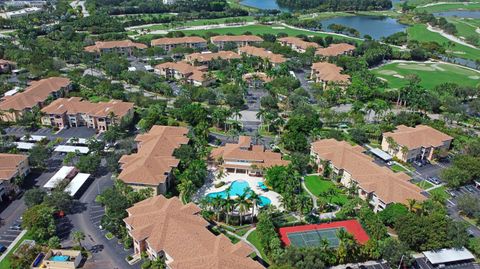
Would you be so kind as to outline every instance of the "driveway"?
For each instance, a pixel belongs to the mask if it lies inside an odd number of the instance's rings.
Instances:
[[[116,239],[108,240],[104,237],[106,232],[99,229],[100,220],[103,215],[103,208],[95,202],[95,197],[105,189],[113,185],[111,178],[111,172],[95,180],[84,193],[78,202],[87,209],[81,210],[77,213],[73,214],[67,216],[70,221],[73,225],[73,230],[78,230],[83,231],[86,237],[82,243],[86,248],[92,252],[92,257],[86,263],[84,268],[114,268],[121,269],[127,268],[140,269],[141,262],[131,266],[125,261],[125,257],[133,253],[133,249],[128,250],[124,250],[122,245],[118,244]],[[72,239],[65,241],[71,243]]]

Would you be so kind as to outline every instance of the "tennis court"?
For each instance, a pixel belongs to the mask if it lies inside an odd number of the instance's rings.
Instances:
[[[337,236],[337,231],[343,228],[330,228],[332,229],[314,230],[288,233],[287,236],[289,238],[291,245],[298,247],[313,247],[320,246],[322,240],[327,240],[330,247],[336,248],[339,244],[339,240]]]

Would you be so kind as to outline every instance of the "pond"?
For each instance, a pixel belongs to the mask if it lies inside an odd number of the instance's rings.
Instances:
[[[370,35],[374,39],[379,39],[393,34],[399,32],[403,32],[408,26],[401,24],[395,19],[389,17],[379,16],[348,16],[346,17],[337,17],[321,21],[323,30],[329,31],[328,26],[332,24],[338,24],[353,28],[360,32],[360,37],[363,37],[365,35]]]
[[[470,18],[480,18],[480,11],[478,10],[452,10],[454,11],[449,11],[433,13],[434,16],[445,17],[451,17]]]
[[[288,9],[279,7],[279,6],[276,1],[277,0],[241,0],[240,3],[241,4],[247,6],[256,8],[261,9],[275,9],[284,11],[288,11]]]

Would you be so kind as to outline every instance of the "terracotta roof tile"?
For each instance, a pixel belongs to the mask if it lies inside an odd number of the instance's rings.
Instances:
[[[53,93],[58,91],[62,88],[67,87],[71,83],[68,78],[56,77],[52,77],[44,79],[37,81],[33,81],[30,86],[26,88],[23,92],[18,93],[12,96],[8,96],[4,97],[0,102],[0,109],[5,111],[11,109],[19,111],[29,108],[32,108],[43,102]]]
[[[187,144],[189,140],[186,136],[188,132],[188,128],[154,125],[148,133],[138,135],[135,140],[138,142],[138,152],[130,155],[123,155],[119,161],[122,170],[118,178],[127,183],[134,183],[155,186],[165,182],[172,169],[178,165],[179,161],[173,156],[174,150],[178,148],[183,144]]]
[[[170,269],[200,269],[205,268],[228,269],[259,269],[264,267],[247,256],[253,252],[245,243],[241,242],[234,245],[223,235],[216,236],[207,229],[210,224],[199,215],[200,208],[191,203],[185,205],[176,197],[168,199],[161,195],[141,201],[127,210],[130,216],[123,220],[132,228],[131,234],[135,240],[146,240],[150,248],[157,252],[163,251],[173,259],[167,262]]]
[[[323,81],[330,82],[349,82],[350,76],[345,74],[342,74],[343,68],[339,67],[334,64],[333,64],[326,62],[317,62],[312,65],[312,69],[314,72],[315,76],[319,79]]]
[[[277,39],[282,43],[286,44],[290,44],[295,45],[295,46],[304,50],[308,49],[310,47],[317,48],[321,48],[319,47],[321,46],[314,42],[309,42],[305,41],[300,38],[296,37],[286,37],[282,38]]]
[[[448,141],[454,138],[441,132],[429,126],[423,125],[419,125],[415,127],[408,127],[404,125],[400,125],[392,132],[387,132],[382,135],[385,137],[391,137],[401,146],[405,146],[410,149],[414,149],[422,147],[435,147],[442,146],[445,141]]]
[[[163,38],[155,39],[151,41],[151,46],[166,45],[180,44],[199,43],[206,43],[207,41],[203,38],[196,36],[190,36],[186,37],[170,38],[167,37]]]
[[[283,63],[286,61],[286,60],[284,56],[279,54],[275,54],[263,48],[260,48],[252,46],[245,46],[240,48],[239,49],[239,53],[242,54],[246,54],[250,56],[252,56],[259,57],[263,59],[267,59],[272,63],[278,64]]]
[[[129,102],[124,102],[116,100],[112,100],[108,102],[104,102],[94,103],[86,101],[82,101],[81,98],[73,97],[68,99],[64,98],[60,98],[54,101],[49,105],[43,108],[42,111],[47,114],[75,114],[79,113],[86,114],[91,116],[100,117],[108,117],[112,111],[116,116],[121,118],[127,114],[134,106],[134,104]]]
[[[341,43],[337,44],[331,44],[329,47],[325,48],[318,48],[315,53],[316,55],[329,56],[337,56],[354,50],[355,46],[345,43]]]
[[[136,47],[134,48],[141,49],[146,49],[147,47],[145,44],[141,43],[134,42],[130,40],[123,40],[121,41],[97,41],[96,40],[95,45],[85,47],[84,50],[88,52],[98,52],[102,49],[123,48]]]
[[[21,161],[26,161],[28,157],[26,155],[16,154],[12,154],[0,153],[0,180],[5,180],[9,179],[13,176],[14,176],[17,171],[19,165]]]
[[[414,199],[418,201],[422,201],[426,199],[421,193],[423,191],[419,187],[409,182],[410,177],[404,173],[396,173],[385,167],[381,167],[374,163],[374,159],[363,153],[364,149],[359,146],[353,146],[344,141],[338,141],[334,139],[324,139],[312,143],[311,148],[312,152],[316,153],[322,160],[329,160],[335,167],[346,170],[358,184],[363,189],[368,192],[374,192],[380,200],[387,204],[392,203],[408,203],[408,199]]]
[[[192,63],[196,61],[200,63],[210,62],[214,59],[221,59],[226,60],[235,59],[239,59],[242,57],[241,56],[234,52],[230,51],[217,51],[219,52],[211,53],[213,52],[205,53],[191,53],[193,54],[186,55],[185,60]]]

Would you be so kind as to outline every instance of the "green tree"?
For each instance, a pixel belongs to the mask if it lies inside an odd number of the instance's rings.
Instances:
[[[85,234],[81,231],[77,231],[79,230],[72,232],[72,238],[78,245],[79,246],[82,248],[83,248],[81,243],[84,239],[85,241]]]
[[[47,162],[49,156],[48,151],[48,150],[44,145],[40,144],[36,144],[30,151],[29,160],[30,165],[37,168],[42,169],[46,168],[46,160]]]
[[[29,208],[42,203],[47,195],[47,193],[43,190],[39,188],[32,188],[34,189],[27,190],[24,195],[24,201],[27,207]]]
[[[23,220],[22,224],[23,228],[29,230],[33,237],[33,239],[39,242],[44,243],[55,234],[56,231],[55,220],[53,215],[55,211],[54,208],[43,204],[39,204],[41,205],[36,205],[26,210],[23,215]]]

